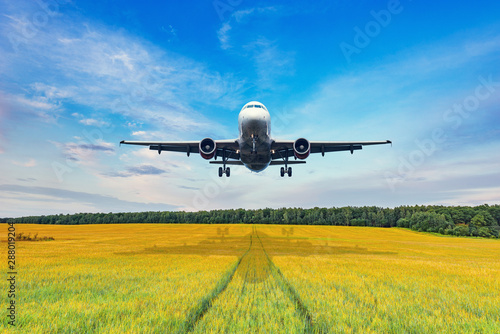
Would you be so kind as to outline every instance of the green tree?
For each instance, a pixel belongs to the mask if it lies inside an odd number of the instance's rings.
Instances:
[[[410,226],[410,219],[404,218],[400,218],[397,222],[397,226],[400,227],[405,228],[409,228]]]
[[[461,225],[455,226],[455,228],[453,230],[453,234],[457,236],[468,236],[470,235],[469,228],[467,225],[459,224]]]
[[[489,228],[485,227],[480,227],[478,230],[478,236],[486,238],[491,237],[492,235]]]
[[[483,215],[484,214],[476,214],[471,220],[471,224],[476,227],[482,227],[486,225],[486,221]]]

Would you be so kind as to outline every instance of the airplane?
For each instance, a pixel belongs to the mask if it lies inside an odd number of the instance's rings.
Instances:
[[[292,177],[292,168],[288,165],[305,163],[305,159],[312,153],[321,153],[323,157],[327,152],[350,151],[352,155],[355,150],[361,150],[364,145],[392,144],[391,140],[379,141],[310,141],[304,138],[293,140],[276,140],[271,137],[271,118],[267,108],[261,103],[254,100],[245,104],[238,115],[239,137],[235,139],[223,140],[214,140],[210,138],[205,138],[200,141],[128,141],[122,140],[120,144],[138,145],[149,146],[149,150],[157,150],[159,155],[163,151],[185,152],[189,158],[190,153],[197,153],[207,160],[215,159],[209,163],[222,165],[218,171],[219,177],[230,176],[230,165],[242,165],[255,172],[260,172],[264,170],[270,165],[281,165],[280,174],[282,178],[285,174]],[[291,156],[295,160],[290,160]],[[221,160],[217,161],[218,156]]]

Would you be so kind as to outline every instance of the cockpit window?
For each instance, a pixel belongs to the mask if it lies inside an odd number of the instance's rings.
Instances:
[[[263,105],[247,105],[242,109],[251,108],[261,108],[267,111],[267,108]]]

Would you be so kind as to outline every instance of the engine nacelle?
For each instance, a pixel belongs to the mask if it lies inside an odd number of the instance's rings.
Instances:
[[[200,142],[199,147],[199,152],[202,157],[207,160],[213,158],[216,152],[216,145],[215,141],[210,138],[205,138]]]
[[[311,147],[309,141],[303,138],[299,138],[294,142],[293,147],[295,157],[299,159],[305,159],[309,156]]]

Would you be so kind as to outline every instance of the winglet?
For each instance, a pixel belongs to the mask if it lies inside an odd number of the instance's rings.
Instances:
[[[390,143],[391,145],[392,148],[392,141],[388,140],[387,139],[387,143]]]
[[[120,142],[120,147],[121,145],[122,144],[126,141],[123,140],[121,141]]]

